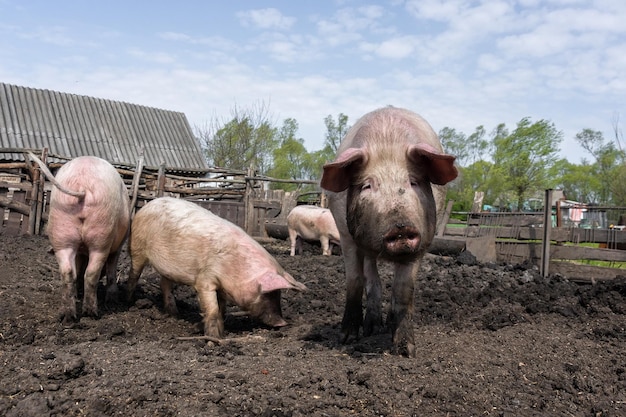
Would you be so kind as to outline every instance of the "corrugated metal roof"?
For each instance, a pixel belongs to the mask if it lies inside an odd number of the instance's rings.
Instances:
[[[145,167],[157,167],[164,162],[168,171],[205,171],[208,167],[198,142],[193,133],[184,113],[165,110],[122,102],[0,83],[0,148],[48,148],[51,154],[72,158],[84,155],[98,156],[118,166],[134,166],[143,150]],[[24,160],[21,154],[0,154],[0,160]]]

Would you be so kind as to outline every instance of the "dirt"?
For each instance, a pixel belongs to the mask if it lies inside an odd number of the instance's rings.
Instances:
[[[282,265],[310,289],[304,293],[289,291],[282,294],[284,316],[290,325],[280,329],[267,328],[230,306],[225,324],[227,339],[217,343],[200,339],[200,316],[194,292],[186,286],[176,287],[180,318],[164,315],[157,274],[146,270],[139,283],[137,300],[131,307],[123,303],[104,307],[100,291],[101,319],[84,318],[70,329],[59,324],[60,278],[46,238],[40,236],[0,237],[0,416],[20,416],[448,416],[626,416],[626,278],[584,286],[555,275],[543,279],[535,267],[477,264],[467,252],[456,258],[427,255],[415,296],[417,358],[392,355],[390,334],[374,335],[345,346],[338,343],[344,293],[343,265],[341,256],[322,257],[319,246],[304,244],[304,255],[290,258],[287,241],[263,243]],[[120,291],[124,288],[129,262],[125,251],[120,264]],[[382,265],[386,301],[392,277],[390,265]]]

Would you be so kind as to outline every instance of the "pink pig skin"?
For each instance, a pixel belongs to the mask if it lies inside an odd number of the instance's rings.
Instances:
[[[137,212],[133,220],[130,239],[131,269],[128,281],[128,298],[131,299],[138,280],[145,265],[150,263],[161,276],[161,287],[166,311],[174,316],[178,313],[172,291],[172,282],[189,285],[195,288],[204,318],[204,331],[207,336],[222,337],[225,301],[232,302],[269,326],[277,327],[287,325],[282,316],[280,301],[280,289],[306,290],[305,286],[293,279],[263,247],[240,228],[194,203],[179,199],[164,197],[149,202]]]
[[[420,260],[434,237],[438,213],[442,210],[445,200],[445,184],[456,178],[457,171],[454,165],[454,157],[443,153],[438,137],[428,123],[418,115],[405,109],[386,107],[366,114],[348,131],[338,150],[335,161],[325,165],[321,185],[329,194],[329,207],[335,219],[340,235],[347,280],[346,304],[341,327],[342,343],[358,338],[361,325],[365,336],[382,331],[381,295],[382,289],[377,266],[377,259],[384,259],[393,263],[395,269],[390,310],[386,321],[391,331],[395,352],[415,356],[415,349],[412,320],[414,287],[419,271]],[[362,298],[364,289],[366,294],[365,319],[362,310]]]
[[[62,279],[62,304],[61,319],[66,325],[77,319],[76,303],[77,281],[84,280],[84,294],[82,306],[82,315],[98,316],[97,287],[101,274],[101,269],[105,267],[107,282],[107,301],[117,293],[116,272],[120,248],[127,235],[130,215],[128,193],[123,181],[115,168],[105,160],[90,156],[77,157],[60,168],[55,178],[62,187],[80,193],[83,197],[70,196],[56,187],[52,188],[47,233],[59,265],[60,274]]]
[[[288,231],[291,245],[291,256],[295,255],[297,249],[298,254],[302,254],[302,239],[312,241],[317,240],[321,241],[322,255],[331,255],[331,244],[340,244],[340,238],[335,221],[329,209],[319,207],[311,205],[300,205],[292,209],[287,218]]]

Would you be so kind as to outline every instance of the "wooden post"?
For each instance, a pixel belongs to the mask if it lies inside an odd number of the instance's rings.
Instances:
[[[44,207],[45,183],[45,175],[41,175],[41,173],[39,170],[39,188],[37,194],[37,206],[35,228],[35,234],[39,235],[41,232],[41,226]],[[48,148],[44,148],[42,151],[42,161],[45,162],[47,161]]]
[[[44,175],[41,175],[41,171],[39,167],[31,162],[26,152],[23,153],[26,166],[29,171],[32,181],[32,186],[30,194],[30,208],[28,216],[28,234],[39,234],[40,227],[41,211],[43,189]],[[43,148],[41,156],[41,160],[46,164],[47,152],[47,148]]]
[[[550,244],[552,224],[552,206],[551,208],[552,200],[552,189],[548,189],[545,191],[544,206],[544,218],[543,229],[542,252],[540,270],[541,276],[545,278],[549,273],[550,251]]]
[[[134,216],[135,210],[138,194],[138,190],[144,162],[143,149],[137,164],[136,170],[133,178],[132,195],[130,209],[130,215],[131,221]]]
[[[156,198],[157,197],[162,197],[164,193],[165,184],[166,180],[165,171],[165,164],[163,161],[159,167],[157,182]]]
[[[252,236],[253,232],[253,228],[254,206],[253,202],[254,192],[254,179],[253,181],[254,170],[252,166],[250,166],[247,174],[245,183],[244,204],[245,209],[244,222],[244,229],[248,234]]]
[[[439,219],[438,230],[437,228],[436,236],[440,237],[444,235],[447,223],[448,223],[454,202],[454,200],[449,200],[447,204],[446,208],[441,219]]]

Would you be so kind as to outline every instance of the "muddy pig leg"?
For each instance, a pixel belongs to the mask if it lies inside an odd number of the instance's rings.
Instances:
[[[363,262],[363,255],[359,253],[355,245],[344,251],[344,258],[346,273],[346,303],[341,328],[341,342],[346,343],[358,339],[359,333],[359,329],[362,324],[363,319],[362,306],[362,300],[364,285]]]
[[[294,229],[290,228],[288,230],[290,242],[290,256],[295,256],[297,241],[298,238],[297,233]]]
[[[83,315],[87,316],[98,317],[97,292],[97,288],[103,267],[104,267],[108,253],[100,252],[90,252],[89,259],[84,277],[84,291],[82,311]]]
[[[178,316],[178,312],[175,298],[173,294],[173,282],[167,278],[162,276],[160,282],[164,306],[165,311],[170,315],[175,317]]]
[[[320,241],[322,249],[322,255],[330,255],[330,247],[329,238],[326,236],[320,236]]]
[[[145,266],[147,262],[147,258],[138,253],[133,255],[131,252],[131,265],[127,282],[127,304],[132,302],[134,292],[138,281]]]
[[[59,270],[62,281],[62,303],[60,315],[60,319],[64,325],[67,325],[77,321],[76,298],[76,284],[77,280],[76,259],[76,251],[72,249],[62,249],[54,252],[59,266]]]
[[[366,281],[365,287],[366,295],[366,311],[363,326],[363,332],[364,336],[380,333],[383,327],[381,307],[382,287],[378,272],[377,266],[375,258],[365,257],[364,262],[364,273]]]
[[[117,271],[118,260],[120,251],[119,250],[111,254],[110,254],[106,262],[105,268],[106,274],[106,289],[105,304],[114,303],[118,301]]]
[[[388,316],[388,324],[392,333],[392,339],[395,353],[410,357],[415,357],[415,348],[413,324],[414,300],[414,287],[417,273],[421,262],[417,261],[410,264],[396,264],[394,278],[392,286],[392,300],[390,312]]]
[[[219,338],[223,337],[224,327],[224,323],[223,319],[225,311],[223,309],[225,306],[225,301],[223,297],[219,296],[217,291],[215,290],[204,288],[196,288],[198,294],[198,298],[203,317],[204,329],[204,335]]]

